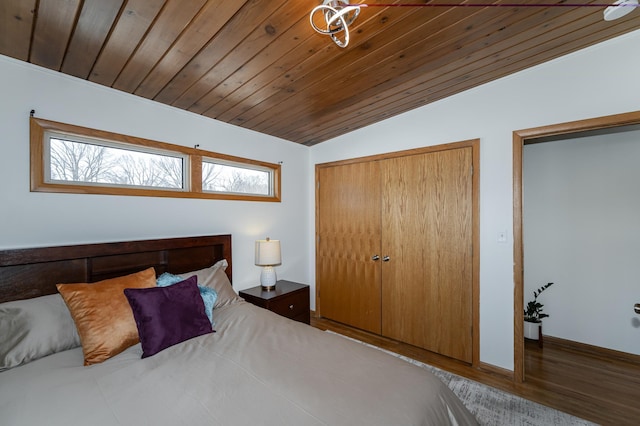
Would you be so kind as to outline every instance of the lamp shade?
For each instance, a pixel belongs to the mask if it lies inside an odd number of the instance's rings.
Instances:
[[[259,266],[272,266],[281,264],[281,256],[280,241],[267,238],[266,240],[257,240],[255,243],[255,264]]]

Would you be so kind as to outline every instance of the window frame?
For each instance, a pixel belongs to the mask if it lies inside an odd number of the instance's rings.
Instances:
[[[30,116],[30,190],[34,192],[92,194],[183,198],[192,198],[271,202],[281,202],[281,165],[222,154],[197,148],[193,148],[100,130],[37,118]],[[88,139],[99,143],[104,140],[104,145],[118,148],[137,147],[137,150],[161,154],[173,154],[185,158],[184,170],[185,176],[184,189],[157,188],[76,182],[48,182],[45,177],[48,168],[45,137],[51,133],[77,137],[80,143]],[[272,170],[271,195],[214,192],[202,190],[202,158],[223,161],[261,170],[266,169]]]

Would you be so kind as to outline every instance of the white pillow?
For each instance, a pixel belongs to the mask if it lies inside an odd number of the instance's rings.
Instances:
[[[0,328],[2,335],[0,342],[0,371],[18,366],[54,353],[74,348],[80,346],[80,341],[75,324],[67,307],[59,293],[51,295],[0,304]]]

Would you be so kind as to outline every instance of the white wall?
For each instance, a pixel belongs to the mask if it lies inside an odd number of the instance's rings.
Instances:
[[[640,130],[635,131],[527,145],[524,150],[523,174],[524,190],[524,260],[525,302],[533,298],[533,291],[549,281],[555,283],[538,298],[550,316],[544,320],[544,334],[640,355],[640,317],[633,312],[633,304],[640,301],[640,223],[638,219],[640,210],[640,166]]]
[[[309,208],[306,181],[309,171],[309,149],[303,146],[229,125],[64,75],[0,55],[0,127],[2,134],[0,149],[0,248],[11,248],[228,233],[233,234],[234,288],[241,289],[258,284],[260,269],[253,264],[253,245],[256,238],[272,237],[282,240],[283,264],[276,269],[280,278],[309,283]],[[198,144],[205,150],[275,163],[282,161],[282,203],[93,195],[33,193],[29,191],[29,112],[32,108],[41,118],[186,146]]]
[[[260,269],[253,265],[253,239],[267,235],[283,240],[283,265],[277,269],[280,277],[314,284],[314,164],[336,160],[481,137],[480,203],[481,207],[481,325],[481,361],[508,369],[513,369],[513,290],[512,201],[512,130],[527,128],[636,110],[640,110],[640,82],[631,71],[640,68],[639,44],[640,30],[618,38],[463,93],[309,148],[215,121],[0,56],[0,127],[3,137],[0,147],[0,248],[9,248],[219,233],[233,233],[234,285],[238,290],[256,284]],[[203,149],[271,162],[283,161],[283,203],[267,203],[39,193],[29,193],[28,113],[35,108],[38,117],[187,146],[200,144]],[[510,243],[501,245],[496,241],[498,233],[507,229]]]
[[[513,296],[514,288],[513,269],[512,132],[516,130],[631,111],[640,110],[640,79],[634,77],[633,70],[640,69],[640,57],[637,53],[640,42],[640,30],[507,77],[312,147],[311,160],[312,164],[475,138],[481,138],[480,197],[480,357],[480,361],[513,370]],[[498,233],[507,230],[509,238],[506,244],[497,242]],[[308,202],[313,203],[314,199],[310,193]],[[309,186],[313,188],[313,180],[310,176]],[[315,249],[311,239],[310,250]]]

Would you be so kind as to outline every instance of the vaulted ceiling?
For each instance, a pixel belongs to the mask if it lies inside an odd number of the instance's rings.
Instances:
[[[321,0],[1,0],[0,5],[0,53],[15,58],[202,115],[309,146],[630,31],[640,28],[640,10],[616,21],[603,21],[603,0],[437,1],[404,0],[389,3],[450,4],[437,7],[364,7],[352,26],[350,46],[341,49],[327,36],[316,33],[309,24],[309,13]],[[468,4],[457,8],[451,4]]]

